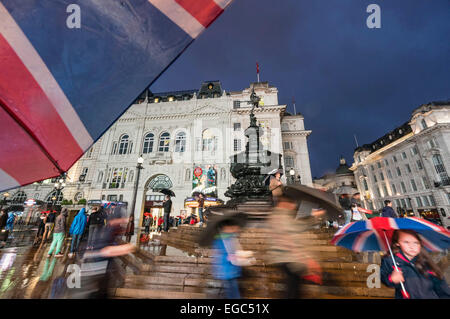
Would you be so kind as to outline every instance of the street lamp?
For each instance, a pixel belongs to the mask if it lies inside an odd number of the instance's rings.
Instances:
[[[142,156],[142,154],[137,160],[137,164],[136,169],[137,167],[137,173],[135,185],[133,198],[132,205],[131,214],[135,215],[134,214],[136,202],[137,191],[139,183],[140,175],[140,170],[143,169],[142,163],[143,165],[144,161],[144,160]]]
[[[62,190],[66,185],[65,183],[66,175],[67,174],[63,174],[55,184],[54,187],[54,191],[56,191],[56,194],[51,198],[53,202],[52,205],[52,209],[55,209],[57,199],[58,199]]]
[[[291,179],[291,183],[294,184],[295,176],[294,178],[295,174],[295,171],[292,167],[289,172]]]

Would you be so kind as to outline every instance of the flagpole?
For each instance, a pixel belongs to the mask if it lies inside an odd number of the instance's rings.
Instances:
[[[383,231],[386,241],[390,254],[391,257],[396,271],[399,272],[398,268],[397,267],[396,260],[395,262],[394,256],[389,243],[387,236],[385,231]],[[402,281],[400,283],[402,289],[402,293],[405,298],[409,299],[410,297],[405,288]]]

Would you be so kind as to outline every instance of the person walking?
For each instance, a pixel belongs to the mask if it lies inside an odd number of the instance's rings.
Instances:
[[[87,247],[88,250],[92,250],[94,249],[94,245],[97,239],[97,237],[101,232],[102,227],[105,225],[105,215],[102,207],[98,208],[99,207],[94,207],[90,216],[89,215],[88,227],[89,231]]]
[[[0,230],[1,230],[6,227],[8,218],[8,215],[5,210],[1,210],[0,213]]]
[[[315,228],[319,223],[319,217],[323,217],[326,212],[313,202],[304,205],[312,208],[308,211],[302,212],[302,217],[296,218],[299,206],[296,198],[284,194],[279,196],[273,212],[268,221],[268,228],[270,232],[267,236],[271,238],[269,247],[265,256],[267,264],[275,265],[284,274],[285,290],[285,299],[296,299],[301,296],[300,289],[300,285],[304,277],[308,276],[311,280],[321,282],[321,270],[316,260],[318,260],[317,252],[310,249],[308,242],[301,238],[301,234]]]
[[[445,279],[442,270],[434,263],[432,259],[424,249],[422,240],[417,233],[411,230],[396,230],[392,236],[392,249],[394,254],[394,258],[397,265],[398,271],[394,268],[392,257],[388,255],[384,257],[381,264],[380,275],[381,281],[387,286],[395,289],[395,299],[431,299],[450,298],[450,288]],[[400,283],[403,283],[406,293],[403,292]]]
[[[384,217],[398,218],[398,216],[395,212],[392,207],[392,202],[389,200],[385,200],[384,202],[385,206],[382,210],[381,216]]]
[[[199,217],[200,221],[199,226],[202,227],[204,222],[204,218],[203,214],[204,208],[204,203],[205,201],[204,196],[201,192],[197,197],[197,201],[199,206],[198,207]]]
[[[40,221],[35,239],[33,243],[33,247],[34,246],[38,244],[42,241],[43,235],[45,231],[45,226],[47,218],[47,214],[44,213],[46,212],[42,212],[39,219]]]
[[[50,210],[48,214],[46,219],[45,226],[45,230],[43,235],[42,242],[43,243],[47,242],[50,237],[54,227],[55,223],[56,216],[56,212],[54,210]]]
[[[164,231],[167,232],[168,232],[169,228],[169,219],[172,207],[172,203],[171,199],[169,195],[166,195],[165,198],[164,202],[163,200],[164,218]]]
[[[61,212],[57,217],[55,220],[55,226],[53,236],[53,240],[47,255],[48,258],[52,256],[53,251],[55,248],[55,257],[59,258],[64,256],[61,254],[61,250],[63,243],[65,235],[66,227],[66,218],[68,214],[67,208],[63,208]]]
[[[126,236],[126,240],[128,244],[131,240],[131,238],[134,234],[134,216],[135,215],[131,214],[128,220],[127,226],[125,234]]]
[[[344,211],[344,215],[345,219],[344,225],[345,225],[351,222],[352,214],[351,200],[350,199],[348,194],[342,194],[339,198],[339,202]]]
[[[69,232],[72,237],[70,252],[68,256],[71,259],[78,250],[80,241],[83,234],[86,226],[87,224],[87,217],[85,213],[85,208],[82,208],[75,217],[71,225]]]

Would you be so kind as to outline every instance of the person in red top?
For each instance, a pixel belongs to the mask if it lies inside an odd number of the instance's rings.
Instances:
[[[160,216],[158,220],[158,232],[161,232],[162,228],[162,223],[163,225],[164,220],[162,216]]]

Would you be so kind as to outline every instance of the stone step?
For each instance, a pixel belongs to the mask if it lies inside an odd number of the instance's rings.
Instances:
[[[207,295],[203,293],[185,292],[171,291],[143,289],[119,288],[115,289],[114,296],[122,298],[127,298],[150,299],[205,299]]]

